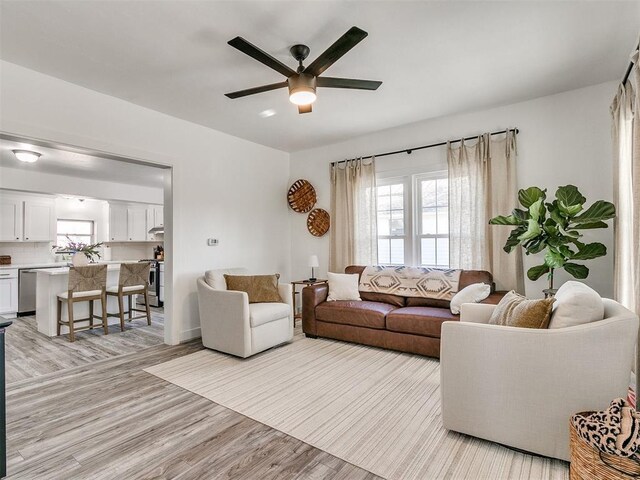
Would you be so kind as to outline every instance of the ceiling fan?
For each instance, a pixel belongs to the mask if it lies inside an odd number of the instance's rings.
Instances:
[[[355,26],[351,28],[309,65],[303,67],[303,62],[309,54],[310,50],[306,45],[297,44],[290,48],[290,52],[299,64],[296,71],[239,36],[229,41],[228,44],[287,77],[285,81],[224,94],[229,98],[233,99],[286,87],[288,87],[290,101],[298,106],[299,113],[310,113],[312,109],[312,104],[316,99],[316,87],[323,87],[368,90],[376,90],[383,82],[376,81],[319,76],[334,63],[365,38],[369,34]]]

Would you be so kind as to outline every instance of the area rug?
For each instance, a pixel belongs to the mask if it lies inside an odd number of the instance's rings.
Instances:
[[[568,479],[568,463],[516,452],[500,445],[444,430],[441,422],[438,360],[335,341],[296,336],[293,342],[244,360],[208,350],[202,351],[145,369],[145,371],[296,438],[386,479]]]

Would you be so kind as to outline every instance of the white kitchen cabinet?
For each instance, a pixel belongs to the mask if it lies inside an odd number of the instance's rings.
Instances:
[[[109,204],[109,241],[128,241],[127,231],[128,229],[127,207],[125,205],[113,204]]]
[[[129,207],[127,210],[127,240],[132,241],[147,241],[147,217],[145,208],[137,207]]]
[[[24,241],[35,242],[44,242],[55,241],[56,235],[55,203],[53,199],[44,199],[29,199],[24,201],[24,208],[23,237]]]
[[[55,199],[51,197],[40,196],[25,194],[10,194],[0,191],[0,241],[7,242],[46,242],[55,241],[56,232]]]
[[[149,205],[146,210],[147,226],[147,231],[153,228],[164,227],[163,206],[153,205]],[[147,233],[147,240],[153,241],[157,239],[154,233]]]
[[[11,317],[15,316],[18,309],[18,269],[0,269],[0,315]]]
[[[22,240],[22,222],[23,218],[22,214],[23,208],[21,198],[1,196],[0,199],[0,241],[7,241],[9,242]]]

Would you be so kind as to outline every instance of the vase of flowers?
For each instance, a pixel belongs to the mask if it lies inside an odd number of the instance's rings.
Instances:
[[[103,242],[92,244],[86,244],[82,242],[75,242],[67,236],[67,244],[64,246],[60,246],[54,245],[52,248],[56,254],[63,254],[71,255],[72,264],[75,266],[85,266],[101,257],[100,253],[98,249],[103,245]]]

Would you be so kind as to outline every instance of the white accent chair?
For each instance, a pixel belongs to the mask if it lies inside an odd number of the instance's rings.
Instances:
[[[249,304],[247,292],[227,290],[224,275],[248,275],[247,270],[243,268],[210,270],[197,280],[202,342],[205,347],[240,357],[245,358],[278,345],[291,341],[293,337],[293,312],[291,284],[280,284],[278,288],[283,303],[259,303]]]
[[[626,398],[638,332],[638,316],[613,300],[603,298],[604,320],[559,329],[530,329],[487,324],[495,305],[462,304],[460,322],[443,322],[441,336],[441,380],[442,420],[445,428],[545,456],[569,461],[569,419],[572,414],[583,411],[605,409],[613,398]]]

